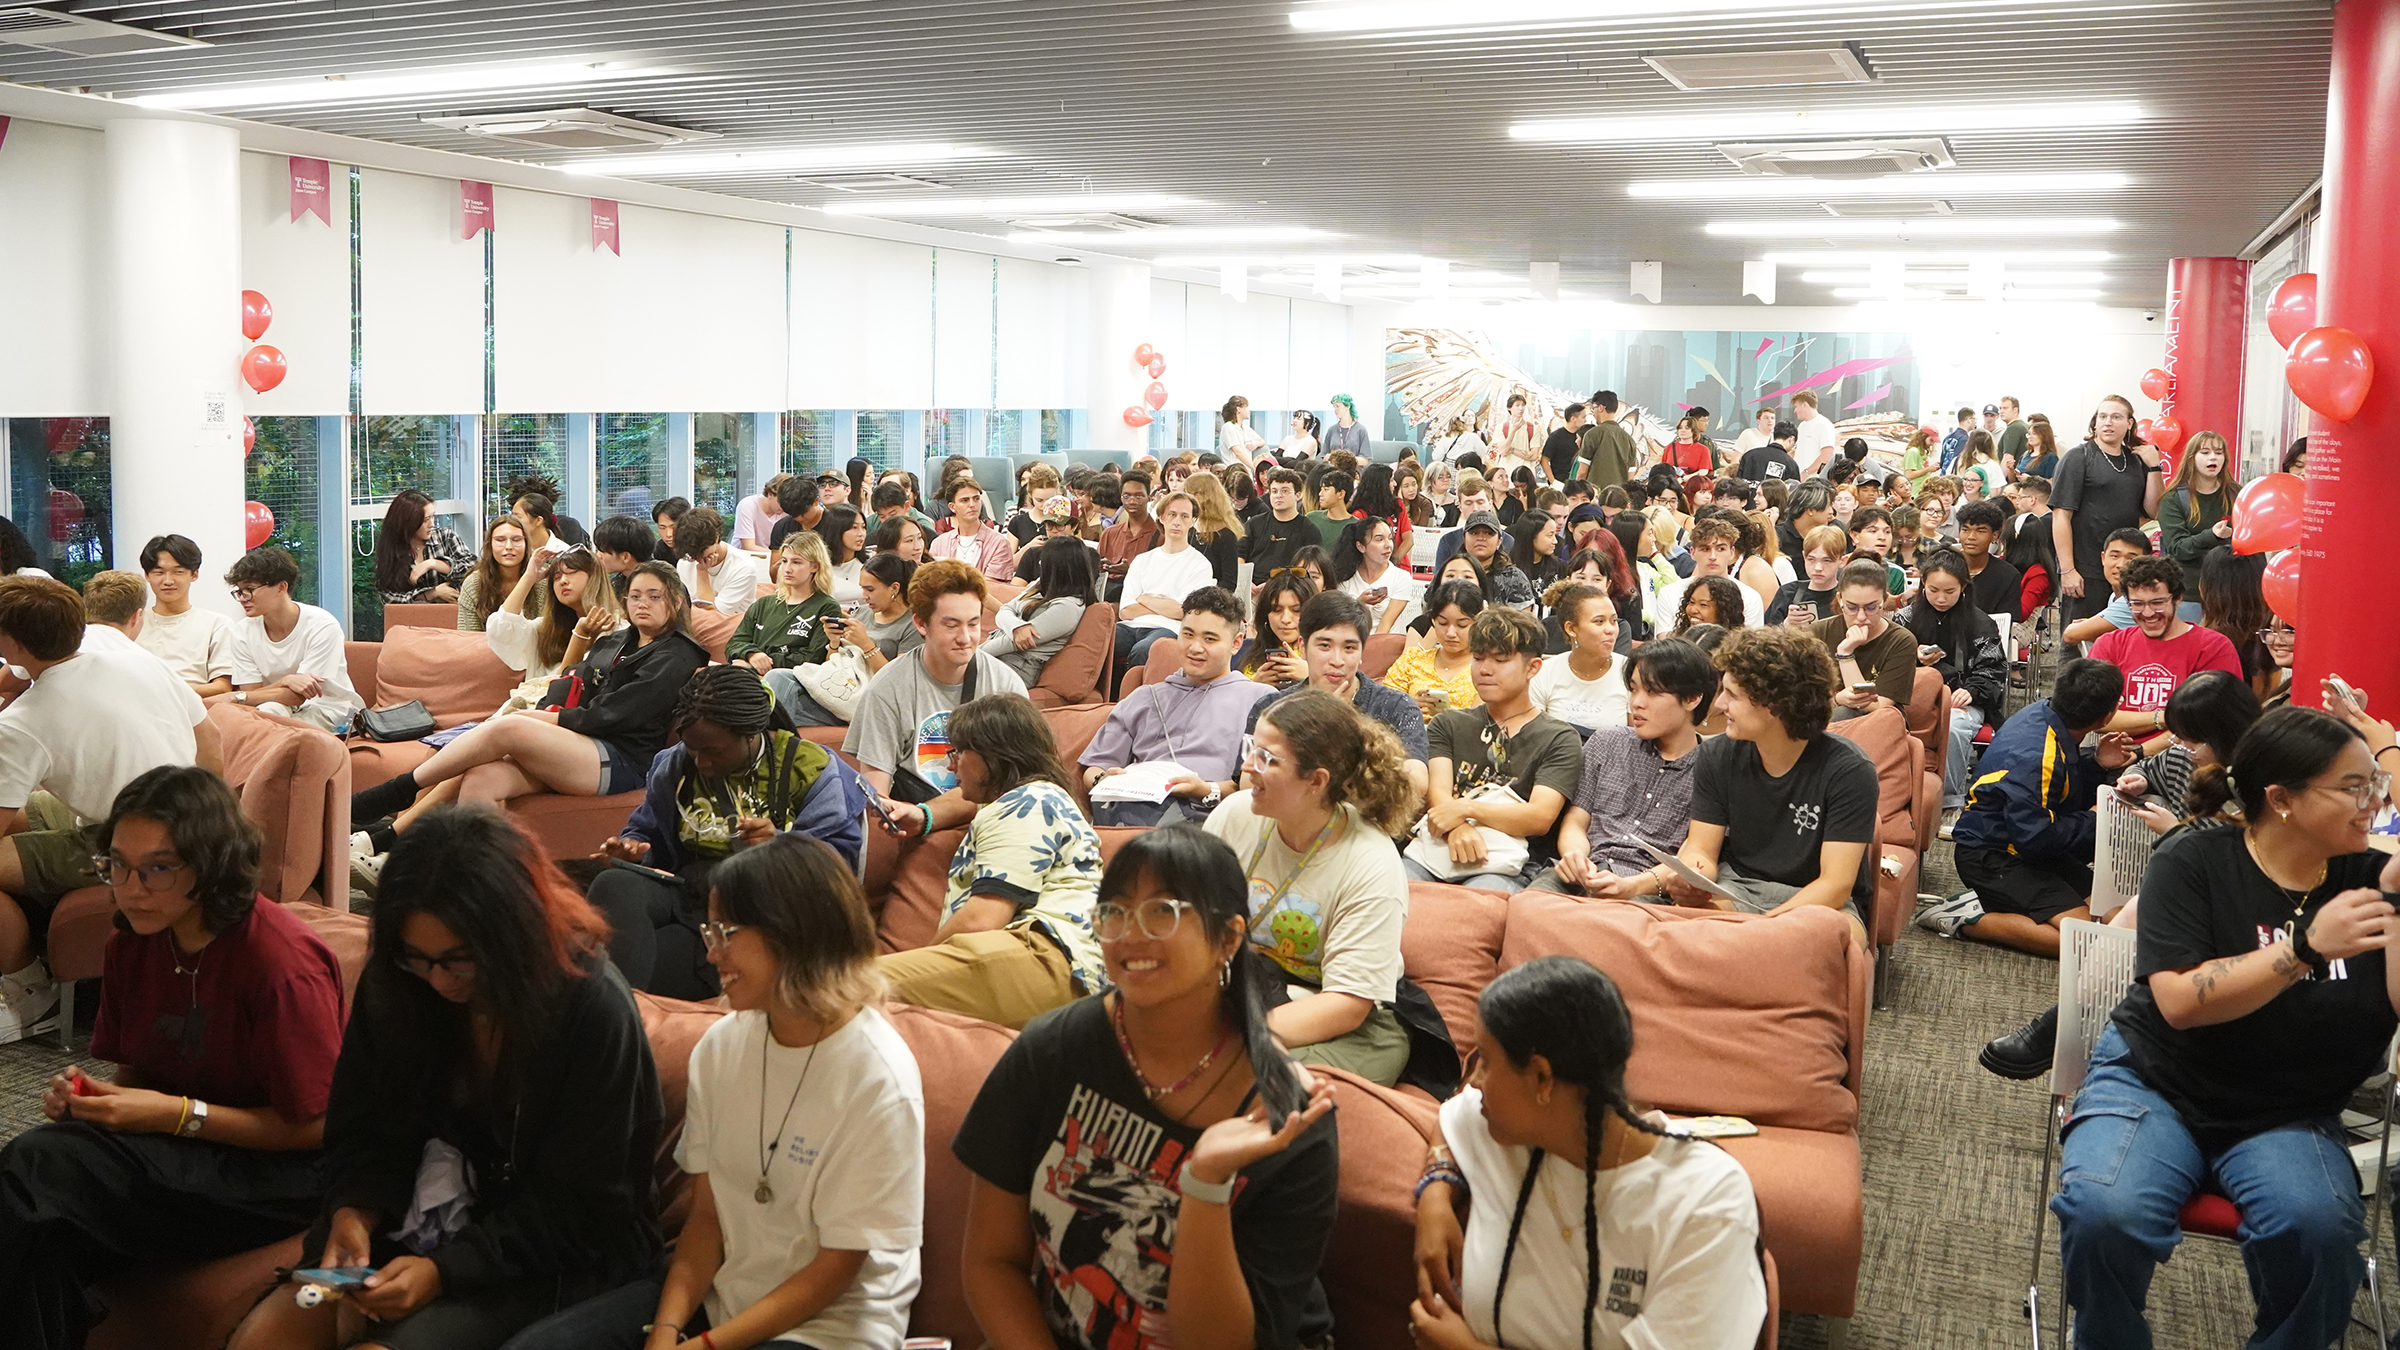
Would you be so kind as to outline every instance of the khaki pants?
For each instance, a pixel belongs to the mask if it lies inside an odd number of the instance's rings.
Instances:
[[[882,957],[879,963],[897,1001],[955,1012],[1018,1029],[1042,1013],[1069,1003],[1077,997],[1065,952],[1040,931],[1027,925],[1001,930],[962,933],[930,946]]]
[[[1324,1042],[1292,1048],[1289,1055],[1297,1062],[1345,1070],[1385,1086],[1395,1085],[1407,1067],[1410,1048],[1409,1032],[1390,1007],[1377,1005],[1354,1031]]]

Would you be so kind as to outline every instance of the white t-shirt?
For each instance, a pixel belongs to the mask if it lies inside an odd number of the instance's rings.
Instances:
[[[87,622],[78,650],[85,653],[104,651],[119,653],[130,653],[143,651],[135,641],[113,626],[96,622]]]
[[[1283,843],[1274,820],[1253,813],[1251,793],[1246,789],[1227,798],[1209,817],[1205,829],[1225,842],[1249,868],[1251,942],[1304,987],[1294,988],[1295,997],[1319,991],[1348,993],[1380,1004],[1392,1002],[1403,967],[1400,942],[1407,906],[1407,883],[1398,851],[1350,805],[1343,805],[1344,822],[1287,890],[1270,915],[1265,906],[1299,864],[1306,849],[1296,853]]]
[[[1749,450],[1766,445],[1772,440],[1772,436],[1753,427],[1744,430],[1736,439],[1735,452],[1737,457]]]
[[[1693,577],[1677,579],[1661,588],[1655,595],[1655,619],[1664,637],[1673,625],[1684,594],[1699,578],[1696,572]],[[1765,602],[1753,588],[1733,578],[1727,578],[1735,581],[1735,587],[1743,597],[1746,625],[1753,627],[1763,626]]]
[[[1820,472],[1824,466],[1817,463],[1818,456],[1831,452],[1836,443],[1834,423],[1820,413],[1797,423],[1798,435],[1793,455],[1804,475]]]
[[[146,613],[137,643],[164,661],[179,677],[189,683],[204,684],[232,674],[236,624],[230,617],[194,604],[178,615],[164,615],[154,608]]]
[[[860,559],[854,558],[850,562],[834,564],[830,573],[833,585],[832,594],[837,603],[847,606],[858,604],[864,597],[860,581],[863,564]]]
[[[0,714],[0,808],[22,809],[33,789],[48,790],[88,823],[106,819],[119,790],[140,774],[162,766],[191,766],[196,758],[194,728],[207,714],[197,695],[158,659],[129,645],[123,650],[88,650],[45,672]]]
[[[1201,550],[1187,545],[1181,552],[1170,553],[1160,546],[1136,555],[1129,565],[1122,592],[1123,602],[1129,604],[1142,595],[1157,595],[1180,603],[1193,591],[1215,584],[1215,573],[1209,557]],[[1181,620],[1150,613],[1120,620],[1131,627],[1177,632]]]
[[[714,595],[712,605],[720,612],[739,616],[758,598],[757,587],[766,580],[765,558],[727,544],[719,564],[711,571],[710,580]],[[697,599],[698,564],[695,560],[687,558],[677,561],[677,571],[687,590]]]
[[[1603,727],[1627,725],[1629,696],[1624,679],[1626,659],[1612,654],[1608,669],[1597,679],[1588,681],[1577,678],[1572,670],[1570,653],[1547,657],[1529,683],[1529,694],[1536,710],[1570,723],[1586,734]]]
[[[1591,1343],[1600,1350],[1747,1350],[1756,1343],[1766,1312],[1756,1199],[1746,1173],[1730,1155],[1712,1144],[1696,1140],[1660,1139],[1647,1155],[1590,1179],[1597,1190],[1599,1288]],[[1565,1160],[1545,1156],[1519,1230],[1502,1315],[1508,1345],[1526,1350],[1578,1350],[1585,1344],[1581,1322],[1590,1270],[1584,1234],[1586,1171]],[[1440,1112],[1442,1135],[1467,1179],[1472,1201],[1465,1232],[1460,1289],[1470,1330],[1486,1344],[1497,1342],[1492,1303],[1516,1205],[1531,1154],[1525,1147],[1501,1145],[1491,1137],[1479,1090],[1470,1088],[1445,1103]]]
[[[364,706],[349,680],[345,650],[345,636],[338,622],[324,609],[302,603],[293,629],[281,643],[269,640],[263,617],[245,617],[237,627],[233,655],[233,682],[238,686],[257,685],[300,671],[318,677],[323,687],[319,695],[302,706],[347,716]]]
[[[763,1011],[740,1012],[716,1021],[690,1053],[685,1121],[675,1158],[684,1172],[708,1178],[724,1250],[705,1305],[712,1323],[720,1328],[829,1249],[869,1253],[856,1279],[821,1313],[777,1337],[823,1350],[896,1350],[906,1333],[909,1307],[920,1286],[925,1122],[919,1067],[904,1040],[880,1012],[869,1006],[813,1047],[774,1045]],[[765,1178],[773,1193],[765,1205],[755,1199],[762,1152],[774,1148]]]
[[[1356,572],[1336,589],[1354,598],[1380,587],[1389,591],[1385,605],[1372,613],[1377,629],[1383,629],[1383,615],[1394,603],[1401,606],[1401,613],[1392,628],[1397,629],[1414,618],[1423,595],[1426,583],[1418,582],[1407,569],[1392,563],[1375,582],[1371,583]],[[1428,536],[1433,531],[1423,531]]]

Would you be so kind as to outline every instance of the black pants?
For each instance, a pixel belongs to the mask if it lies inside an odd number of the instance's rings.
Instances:
[[[611,925],[610,953],[616,965],[632,987],[667,997],[700,1002],[716,998],[722,990],[694,922],[690,921],[683,886],[613,866],[597,874],[586,896]]]
[[[262,1151],[150,1134],[121,1134],[85,1122],[38,1125],[0,1149],[0,1344],[19,1350],[75,1350],[94,1321],[82,1289],[88,1283],[129,1269],[206,1260],[247,1251],[302,1233],[317,1216],[323,1199],[317,1151]]]

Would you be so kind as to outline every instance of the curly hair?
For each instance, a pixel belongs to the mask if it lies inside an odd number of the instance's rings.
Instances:
[[[263,839],[260,830],[246,817],[233,791],[212,772],[194,767],[161,766],[135,777],[118,793],[95,841],[102,855],[111,854],[116,830],[125,819],[138,816],[164,826],[182,863],[193,870],[189,895],[199,907],[203,925],[211,935],[223,932],[248,915],[256,899]],[[113,920],[120,931],[131,931],[121,912]],[[138,867],[142,859],[125,859]]]
[[[1705,595],[1714,610],[1714,623],[1728,629],[1742,627],[1746,621],[1746,608],[1739,582],[1723,576],[1694,577],[1679,600],[1670,625],[1672,631],[1679,634],[1690,628],[1689,613],[1692,599],[1697,595]]]
[[[1713,662],[1726,679],[1738,685],[1744,698],[1773,714],[1792,738],[1807,741],[1822,733],[1830,721],[1831,697],[1839,675],[1828,647],[1806,631],[1777,626],[1766,628],[1743,628],[1732,631],[1714,653]]]
[[[1406,757],[1395,734],[1382,723],[1362,716],[1350,702],[1320,690],[1303,689],[1267,704],[1259,720],[1272,724],[1290,742],[1297,771],[1308,775],[1322,768],[1329,774],[1325,794],[1327,806],[1354,805],[1372,828],[1394,837],[1407,828],[1417,809],[1418,793],[1406,774]]]

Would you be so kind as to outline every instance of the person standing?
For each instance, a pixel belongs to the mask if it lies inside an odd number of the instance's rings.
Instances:
[[[1615,391],[1602,390],[1595,393],[1588,404],[1599,412],[1579,434],[1579,450],[1586,461],[1585,478],[1594,485],[1595,492],[1610,486],[1622,486],[1630,480],[1640,457],[1631,434],[1618,420],[1619,401]]]
[[[1564,410],[1562,426],[1550,432],[1542,447],[1542,455],[1554,480],[1562,482],[1574,477],[1579,455],[1579,444],[1582,432],[1587,423],[1588,409],[1584,403],[1571,403]]]
[[[1506,402],[1506,416],[1494,431],[1491,446],[1496,456],[1522,460],[1531,459],[1536,445],[1543,438],[1540,426],[1527,416],[1528,398],[1519,391],[1510,395]],[[1569,474],[1560,473],[1553,475],[1562,479]]]
[[[1753,427],[1744,430],[1737,436],[1734,450],[1737,456],[1766,445],[1775,439],[1774,430],[1778,420],[1775,408],[1769,406],[1760,408],[1756,411]],[[1758,481],[1750,475],[1743,473],[1743,477]]]
[[[1219,439],[1220,451],[1229,459],[1245,466],[1252,465],[1264,443],[1262,437],[1249,425],[1250,405],[1246,398],[1236,395],[1229,398],[1220,410]]]
[[[1347,393],[1332,396],[1331,404],[1336,420],[1332,426],[1325,429],[1323,440],[1323,453],[1329,455],[1338,451],[1348,451],[1363,461],[1368,458],[1370,439],[1366,428],[1360,424],[1354,400]]]
[[[1769,425],[1766,439],[1746,449],[1735,471],[1738,478],[1748,482],[1761,484],[1774,479],[1796,484],[1800,477],[1797,463],[1792,452],[1797,443],[1798,429],[1795,423],[1777,420]],[[1766,420],[1769,410],[1762,410],[1762,422]],[[1744,432],[1745,439],[1752,433]]]
[[[2229,543],[2232,535],[2232,506],[2242,487],[2238,469],[2233,466],[2225,436],[2211,430],[2194,433],[2159,501],[2160,551],[2186,568],[2197,568],[2211,550]]]
[[[2003,395],[1998,405],[2000,419],[2004,424],[1998,433],[1999,458],[2012,480],[2022,467],[2028,436],[2028,425],[2022,414],[2020,401],[2014,395]]]
[[[1836,434],[1834,424],[1819,412],[1818,396],[1810,390],[1801,390],[1791,397],[1791,407],[1797,435],[1792,453],[1799,463],[1803,478],[1825,472],[1836,456]]]
[[[2165,483],[2159,450],[2140,441],[2130,400],[2113,395],[2101,400],[2089,424],[2089,439],[2061,457],[2052,488],[2050,517],[2055,550],[2062,564],[2058,580],[2069,623],[2098,613],[2108,603],[2109,591],[2101,566],[2101,553],[2111,533],[2136,526],[2157,512]]]

